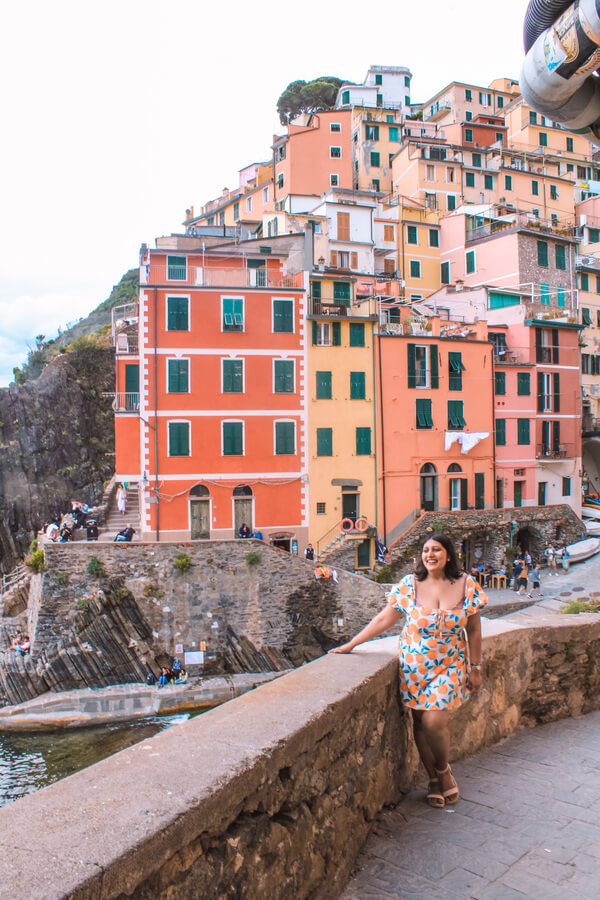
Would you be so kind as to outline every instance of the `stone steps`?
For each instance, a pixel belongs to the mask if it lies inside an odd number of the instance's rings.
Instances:
[[[120,513],[117,507],[116,500],[116,495],[108,512],[104,523],[100,531],[99,540],[105,541],[114,539],[115,535],[129,523],[137,531],[134,540],[139,539],[140,525],[141,521],[139,507],[139,485],[135,483],[129,485],[127,492],[126,510],[124,514]]]

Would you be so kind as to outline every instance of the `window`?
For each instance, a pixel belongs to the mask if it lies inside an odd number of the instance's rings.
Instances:
[[[512,176],[510,175],[505,175],[504,178],[504,182],[505,190],[510,191],[512,191]]]
[[[356,427],[356,455],[371,455],[371,427]]]
[[[391,114],[387,113],[389,114],[386,114],[386,122],[391,123],[392,123],[395,121],[395,117],[393,113]]]
[[[600,277],[598,274],[596,277],[596,293],[599,294],[600,294]]]
[[[502,142],[504,137],[504,136],[503,132],[496,132],[495,134],[495,138],[497,142]]]
[[[455,195],[449,194],[448,193],[447,200],[447,207],[448,211],[452,211],[456,209],[456,199]]]
[[[263,203],[267,203],[269,199],[269,190],[268,186],[263,188]]]
[[[566,269],[566,259],[565,246],[557,244],[555,247],[555,258],[556,268],[564,270]]]
[[[221,226],[225,224],[225,213],[226,212],[223,211],[219,212],[219,225],[221,225]]]
[[[548,244],[546,241],[538,240],[537,243],[537,257],[538,265],[542,267],[548,267]]]
[[[562,477],[562,496],[571,496],[571,477]]]
[[[350,91],[347,90],[342,92],[342,104],[347,106],[350,102]]]
[[[235,201],[233,205],[233,216],[234,220],[240,219],[239,218],[239,201]]]
[[[377,125],[367,124],[365,127],[365,134],[366,140],[379,140],[379,126]]]
[[[574,170],[574,165],[571,163],[567,163],[566,170],[567,168],[567,173],[575,171]]]
[[[332,456],[332,427],[327,427],[325,428],[317,428],[317,456]]]
[[[364,323],[349,323],[349,346],[354,347],[365,347],[365,336]]]
[[[566,137],[566,148],[567,152],[573,152],[573,138],[571,137]]]
[[[344,241],[350,241],[350,214],[345,212],[337,212],[336,222],[337,220],[337,228],[336,232],[337,240]]]
[[[470,250],[465,253],[466,265],[466,273],[469,274],[475,273],[476,269],[475,250]]]
[[[294,455],[296,451],[295,444],[295,422],[286,422],[280,421],[275,423],[275,455]]]
[[[243,298],[223,298],[222,299],[222,331],[242,331],[244,327],[244,303]]]
[[[429,228],[429,246],[437,248],[439,247],[439,234],[438,230],[434,228]]]
[[[542,305],[550,305],[550,285],[547,283],[540,283],[540,301]]]
[[[411,278],[420,279],[421,275],[421,264],[419,260],[410,260],[410,274]]]
[[[416,425],[417,429],[429,429],[433,428],[432,409],[432,402],[430,398],[416,399]]]
[[[187,261],[185,256],[167,256],[167,280],[186,280],[187,266]]]
[[[465,117],[466,121],[471,121],[472,119],[472,112],[469,110],[467,110],[465,114]]]
[[[582,272],[580,274],[580,289],[583,291],[589,291],[589,278],[588,273]]]
[[[339,184],[339,178],[338,174],[331,173],[330,176],[330,186],[338,186]]]
[[[331,399],[332,395],[332,375],[331,371],[316,371],[316,399]]]
[[[537,124],[537,113],[534,111],[530,111],[529,114],[529,120],[530,124]]]
[[[244,455],[244,445],[243,422],[235,421],[237,422],[222,422],[222,456],[239,456]]]
[[[339,321],[328,323],[319,323],[312,321],[312,344],[319,346],[339,346],[341,343],[341,325]]]
[[[465,183],[467,187],[475,187],[475,173],[473,172],[466,172],[465,179]]]
[[[273,299],[273,333],[294,333],[294,301],[291,299]]]
[[[426,165],[426,172],[425,177],[427,181],[435,181],[436,177],[435,170],[435,165]]]
[[[243,360],[222,359],[222,393],[243,393],[244,387],[244,373]]]
[[[410,106],[411,100],[410,102],[410,97],[409,95],[405,95],[404,101],[406,106]]]
[[[394,225],[384,225],[384,242],[394,242]]]
[[[167,359],[168,377],[168,393],[189,393],[189,360]]]
[[[331,122],[330,125],[330,132],[333,133],[337,133],[341,132],[341,123]]]
[[[564,286],[559,285],[557,288],[557,303],[558,307],[564,308],[566,305],[566,294]]]
[[[375,77],[375,85],[382,85],[382,75],[380,74],[376,74]]]
[[[326,514],[326,503],[324,502],[317,502],[316,505],[316,513],[317,515],[321,515]]]
[[[531,391],[530,380],[530,374],[521,372],[517,374],[517,394],[520,396],[526,396],[530,395]]]
[[[539,132],[539,144],[542,148],[547,146],[547,134],[543,132]]]
[[[249,196],[246,200],[246,209],[247,213],[252,211],[252,196]]]
[[[484,177],[484,186],[485,190],[493,190],[493,176],[490,174],[485,174]]]
[[[407,228],[407,243],[409,244],[418,245],[418,236],[417,227],[409,225]]]
[[[353,372],[350,372],[350,399],[365,399],[366,395],[366,385],[365,372],[361,371],[357,371]]]
[[[589,243],[596,243],[600,242],[600,230],[593,228],[588,228],[588,239]]]
[[[405,75],[404,80],[405,87],[410,87],[410,76],[406,76]]]
[[[295,387],[295,364],[294,360],[274,360],[274,365],[273,369],[274,377],[274,384],[273,389],[274,393],[294,393]]]
[[[330,158],[341,158],[342,154],[341,149],[341,147],[337,146],[330,146],[329,150],[330,152],[329,154]]]
[[[277,186],[280,190],[284,187],[284,174],[285,173],[281,172],[278,174],[277,181]]]
[[[167,297],[167,331],[189,331],[189,300],[186,298],[172,297]]]
[[[503,371],[495,371],[495,395],[506,395],[506,373]]]
[[[532,180],[531,185],[531,191],[532,195],[537,196],[539,195],[539,184],[537,180]]]
[[[397,126],[392,127],[390,126],[388,130],[389,133],[388,136],[390,142],[399,142],[399,130]]]
[[[450,284],[450,261],[446,261],[441,263],[441,284]]]
[[[535,331],[536,351],[536,363],[550,363],[559,364],[559,334],[558,329],[552,329],[536,327]]]
[[[581,307],[582,319],[582,325],[592,325],[592,320],[591,311],[589,308]]]
[[[450,351],[448,355],[449,386],[449,390],[454,391],[462,391],[462,371],[466,370],[462,361],[461,352],[454,352]]]
[[[546,505],[546,496],[547,482],[538,482],[538,505],[542,506]]]
[[[380,191],[380,180],[378,179],[372,179],[372,187],[373,191],[378,192]]]
[[[455,172],[453,167],[447,167],[446,170],[446,182],[449,183],[454,183],[455,179]]]
[[[496,446],[506,446],[506,419],[496,419]]]
[[[381,93],[377,93],[376,98],[376,105],[379,107],[383,106],[383,96]]]
[[[464,428],[466,425],[463,415],[463,401],[451,400],[447,400],[448,412],[448,430],[455,430]]]
[[[530,419],[520,418],[517,421],[517,441],[519,445],[526,445],[530,444]]]
[[[497,99],[497,104],[498,108],[503,108],[504,103],[504,99],[502,96],[498,96]]]
[[[465,101],[467,102],[471,102],[472,100],[472,90],[470,89],[465,89]]]
[[[214,225],[214,216],[209,216],[207,219],[207,225],[210,226]]]
[[[473,130],[470,128],[465,128],[465,142],[468,143],[472,143],[473,141]]]
[[[550,184],[550,199],[554,200],[558,200],[558,195],[557,186],[554,184]]]
[[[376,167],[380,167],[380,153],[378,152],[371,152],[370,155],[370,162],[371,166]]]
[[[472,165],[475,167],[481,167],[482,161],[481,163],[482,158],[480,153],[476,152],[472,153]]]
[[[187,422],[168,422],[168,457],[186,457],[190,455],[190,424]]]

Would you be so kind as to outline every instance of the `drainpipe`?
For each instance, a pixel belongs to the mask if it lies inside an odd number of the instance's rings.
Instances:
[[[374,449],[374,475],[375,493],[374,497],[375,503],[375,521],[376,527],[378,520],[378,501],[377,478],[377,414],[375,398],[375,390],[373,390],[373,423],[374,439],[373,443]],[[374,357],[375,341],[375,323],[372,323],[372,367],[373,389],[375,388],[375,361]],[[379,324],[379,316],[378,321]]]
[[[510,547],[512,550],[513,546],[513,536],[518,527],[518,523],[514,520],[511,522],[510,543]]]
[[[155,476],[156,536],[156,541],[159,542],[160,533],[159,526],[159,508],[158,485],[158,426],[157,403],[157,289],[155,286],[154,291],[154,349],[154,419],[155,417],[154,429]]]
[[[496,506],[497,498],[496,492],[497,490],[496,463],[496,445],[495,422],[495,368],[494,349],[492,346],[490,353],[491,358],[492,396],[492,428],[493,450],[493,499],[495,508],[501,508]],[[502,508],[504,507],[504,498]],[[485,498],[484,500],[484,509],[485,507]]]
[[[381,355],[381,335],[377,333],[378,353],[379,383],[379,395],[381,415],[381,454],[382,476],[382,497],[383,531],[384,542],[387,546],[386,498],[385,471],[384,429],[383,398],[382,366]]]

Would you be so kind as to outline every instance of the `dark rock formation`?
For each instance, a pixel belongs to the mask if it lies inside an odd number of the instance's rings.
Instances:
[[[102,496],[104,484],[111,476],[114,468],[114,431],[111,399],[101,394],[114,389],[113,348],[94,339],[78,338],[68,351],[51,361],[37,379],[0,389],[0,571],[8,571],[26,551],[37,529],[51,517],[68,509],[73,498],[92,504],[98,503]]]

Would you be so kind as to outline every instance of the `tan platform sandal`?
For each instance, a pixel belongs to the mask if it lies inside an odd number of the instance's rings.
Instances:
[[[430,778],[426,799],[429,805],[435,808],[443,808],[445,805],[445,799],[441,792],[440,782],[438,778]]]
[[[440,791],[443,797],[445,805],[453,805],[457,803],[460,796],[457,784],[452,774],[450,764],[443,770],[436,770],[440,786],[441,788],[441,776],[449,776],[452,785],[449,789]]]

